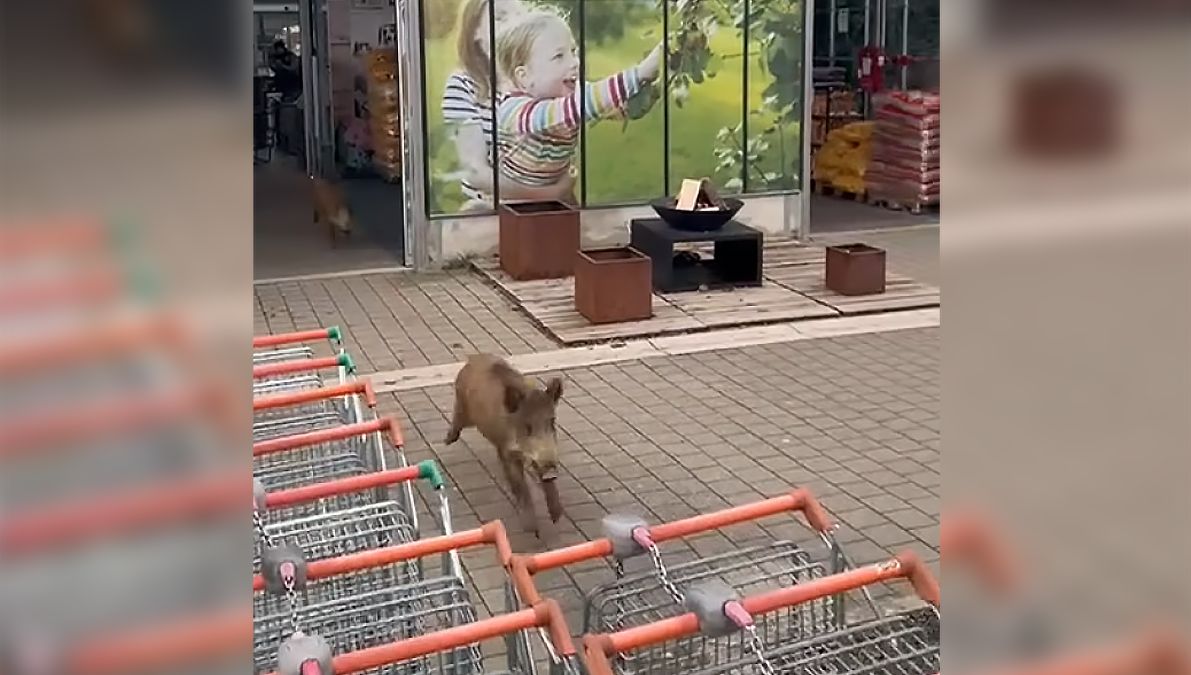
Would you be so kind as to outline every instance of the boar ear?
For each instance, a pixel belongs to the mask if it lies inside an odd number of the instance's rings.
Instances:
[[[519,388],[507,385],[504,389],[504,406],[509,413],[515,413],[521,405],[524,396],[522,391]]]
[[[560,399],[563,392],[563,381],[559,378],[553,378],[547,383],[546,392],[556,404]]]

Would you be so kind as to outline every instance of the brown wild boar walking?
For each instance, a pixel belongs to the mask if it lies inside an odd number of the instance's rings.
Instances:
[[[559,459],[555,423],[557,404],[562,394],[562,381],[557,378],[551,379],[544,390],[537,387],[499,357],[480,354],[470,357],[456,378],[454,412],[445,441],[448,445],[457,441],[463,429],[474,426],[496,448],[509,486],[514,496],[522,523],[526,530],[538,533],[532,497],[524,475],[531,471],[540,481],[551,520],[556,523],[563,515],[557,485]]]
[[[350,237],[352,230],[352,217],[346,197],[340,185],[320,177],[312,177],[313,210],[315,222],[326,221],[332,242],[336,241],[339,236],[346,238]]]

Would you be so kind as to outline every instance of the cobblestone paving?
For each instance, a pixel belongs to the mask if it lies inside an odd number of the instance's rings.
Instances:
[[[939,430],[938,329],[919,329],[752,347],[677,357],[659,358],[562,371],[567,385],[558,418],[565,471],[560,480],[567,513],[551,543],[559,546],[601,536],[600,519],[607,511],[634,512],[656,523],[777,495],[797,486],[808,486],[842,525],[837,537],[856,564],[875,561],[906,547],[918,551],[936,571],[940,480]],[[472,429],[453,447],[442,446],[453,395],[448,385],[384,396],[383,409],[402,418],[411,460],[434,458],[443,464],[452,482],[456,527],[467,528],[498,517],[508,525],[515,549],[527,553],[543,545],[520,529],[493,451]],[[775,517],[682,543],[666,543],[666,560],[673,562],[780,538],[792,539],[815,552],[823,550],[816,537],[791,517]],[[583,593],[613,576],[601,561],[540,576],[539,587],[562,604],[575,633],[582,628]],[[490,551],[477,551],[463,556],[476,590],[489,611],[504,611],[503,574]],[[905,596],[902,584],[882,591]]]
[[[394,273],[257,285],[254,330],[255,334],[276,333],[338,325],[344,330],[344,342],[362,373],[457,362],[478,351],[510,355],[558,348],[496,290],[468,271],[458,271],[428,275]]]

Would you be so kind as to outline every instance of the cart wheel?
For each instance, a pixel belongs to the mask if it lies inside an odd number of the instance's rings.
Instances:
[[[332,663],[333,655],[331,647],[326,640],[316,635],[306,635],[298,631],[280,645],[278,655],[278,675],[333,675],[334,671]]]

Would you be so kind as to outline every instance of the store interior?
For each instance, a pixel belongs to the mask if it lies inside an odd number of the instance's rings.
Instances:
[[[254,2],[254,258],[256,279],[263,280],[371,269],[388,269],[404,266],[404,239],[399,130],[393,51],[395,12],[388,0],[361,3],[350,0],[305,0],[307,12],[298,3]],[[325,181],[330,213],[339,214],[338,206],[346,207],[347,218],[316,218],[312,175]],[[329,221],[347,222],[340,228]]]
[[[826,0],[814,3],[813,82],[811,145],[812,189],[809,230],[812,235],[939,223],[938,170],[939,0]],[[909,99],[890,112],[886,97],[905,91]],[[927,93],[920,101],[917,92]]]

